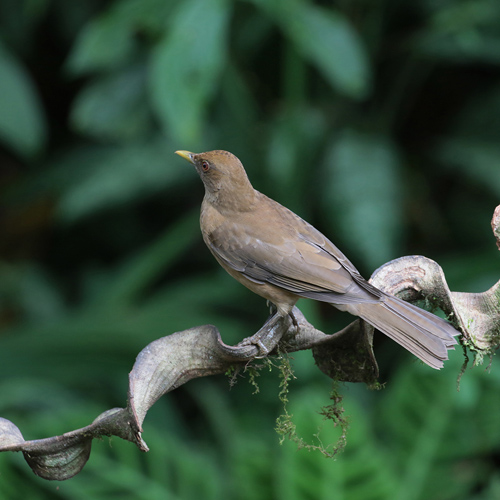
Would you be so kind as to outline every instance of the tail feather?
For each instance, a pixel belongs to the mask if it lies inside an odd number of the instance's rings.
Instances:
[[[362,318],[402,346],[430,366],[437,369],[442,368],[444,360],[448,359],[448,350],[453,349],[457,342],[454,337],[460,333],[444,320],[420,308],[392,296],[385,296],[381,302],[375,303],[357,304],[357,314]]]

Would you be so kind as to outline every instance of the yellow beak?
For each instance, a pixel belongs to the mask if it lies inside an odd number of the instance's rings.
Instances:
[[[191,163],[193,163],[193,161],[192,159],[194,155],[194,153],[187,151],[181,150],[177,150],[179,151],[175,151],[175,153],[185,159]]]

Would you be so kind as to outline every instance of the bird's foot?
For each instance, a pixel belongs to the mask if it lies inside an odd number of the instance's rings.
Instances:
[[[286,316],[284,316],[278,312],[275,312],[265,323],[258,332],[239,343],[238,347],[253,345],[257,347],[258,351],[256,358],[265,358],[278,344],[286,330]]]
[[[287,330],[287,324],[289,325],[287,318],[278,312],[275,312],[272,316],[271,315],[261,329],[253,335],[245,339],[237,345],[240,347],[252,345],[257,346],[258,352],[256,358],[264,358],[277,346],[283,335]],[[289,315],[296,333],[299,331],[299,326],[297,320],[291,311]]]
[[[240,347],[251,345],[255,345],[258,349],[258,354],[255,359],[265,358],[268,355],[270,351],[264,344],[262,338],[266,333],[262,334],[260,331],[252,336],[245,339],[237,345]]]
[[[295,316],[292,310],[292,312],[289,313],[289,315],[291,319],[293,325],[297,333],[299,329],[299,325]]]
[[[274,316],[276,314],[277,310],[277,309],[276,305],[269,300],[266,300],[266,304],[269,309],[270,315],[270,317]]]

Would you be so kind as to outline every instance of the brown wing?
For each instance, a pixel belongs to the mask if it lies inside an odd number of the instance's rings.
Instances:
[[[368,284],[339,249],[312,226],[289,210],[261,194],[263,205],[250,213],[241,214],[204,235],[205,242],[214,255],[228,266],[256,283],[269,283],[301,296],[336,304],[367,302],[378,302],[381,295],[380,291]]]

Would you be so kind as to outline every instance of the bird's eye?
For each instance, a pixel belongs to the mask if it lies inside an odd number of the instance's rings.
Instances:
[[[203,172],[207,172],[210,168],[210,166],[208,162],[207,161],[203,161],[201,165]]]

